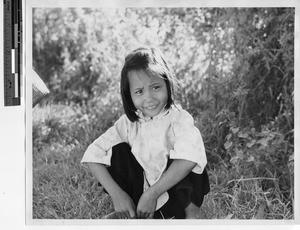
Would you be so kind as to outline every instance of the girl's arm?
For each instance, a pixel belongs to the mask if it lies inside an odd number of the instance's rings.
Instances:
[[[137,209],[137,214],[138,218],[152,218],[155,211],[157,200],[161,195],[179,182],[188,175],[191,171],[196,165],[194,162],[186,160],[179,159],[175,159],[171,164],[163,176],[153,185],[149,189],[144,192],[139,201]]]
[[[119,212],[122,212],[126,214],[128,218],[132,218],[136,216],[136,209],[134,204],[132,200],[126,192],[119,187],[119,186],[114,180],[111,176],[107,169],[105,165],[97,163],[93,163],[89,162],[87,164],[92,173],[110,195],[112,199],[114,205],[114,209]]]

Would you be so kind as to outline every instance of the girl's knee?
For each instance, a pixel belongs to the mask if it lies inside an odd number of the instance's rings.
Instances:
[[[127,151],[131,152],[131,148],[129,144],[125,142],[121,143],[120,143],[114,146],[113,146],[112,150],[114,151],[112,152],[122,152],[126,151],[127,153]]]
[[[111,163],[118,164],[122,164],[120,165],[127,163],[133,156],[131,152],[131,148],[128,143],[123,142],[123,143],[118,144],[112,147],[112,154]]]

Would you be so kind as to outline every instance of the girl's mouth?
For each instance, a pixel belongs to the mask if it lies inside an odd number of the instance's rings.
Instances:
[[[144,107],[145,108],[148,110],[153,110],[154,109],[159,105],[155,104],[157,105],[153,105]]]

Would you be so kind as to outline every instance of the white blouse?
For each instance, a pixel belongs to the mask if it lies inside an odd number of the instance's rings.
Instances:
[[[82,164],[89,162],[100,163],[109,166],[112,153],[112,147],[120,143],[125,142],[131,146],[131,152],[144,170],[144,175],[145,181],[144,186],[144,190],[156,183],[161,177],[166,170],[168,159],[182,159],[191,161],[198,164],[191,170],[198,175],[202,173],[207,163],[207,160],[204,145],[200,132],[194,125],[194,120],[190,114],[179,106],[172,106],[169,110],[164,110],[159,114],[153,118],[145,117],[140,113],[138,114],[140,118],[138,122],[131,122],[126,115],[122,115],[115,123],[114,125],[92,143],[87,149],[81,161]],[[160,208],[168,199],[168,194],[164,193],[158,200],[156,210]]]

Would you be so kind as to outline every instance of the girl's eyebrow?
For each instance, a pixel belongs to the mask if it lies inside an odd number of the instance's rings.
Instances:
[[[162,83],[158,82],[153,82],[155,83],[152,83],[148,86],[150,87],[156,85],[160,85]]]
[[[144,88],[145,87],[137,87],[132,90],[140,90]]]

